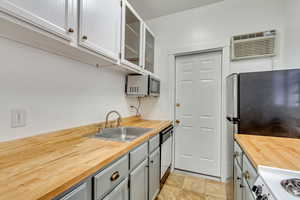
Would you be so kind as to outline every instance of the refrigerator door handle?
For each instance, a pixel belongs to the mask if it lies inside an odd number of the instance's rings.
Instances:
[[[238,80],[238,74],[234,74],[233,77],[233,115],[234,117],[232,118],[237,118],[238,114],[238,87],[239,89],[238,83],[239,85]]]
[[[226,117],[227,120],[231,122],[233,121],[233,118],[229,117]]]
[[[226,117],[226,118],[228,121],[233,123],[234,124],[238,124],[240,121],[240,119],[235,117]]]
[[[233,117],[232,119],[231,117],[233,124],[238,124],[240,121],[240,119],[235,117]]]

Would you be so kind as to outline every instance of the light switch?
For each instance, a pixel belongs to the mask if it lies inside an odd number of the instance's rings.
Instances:
[[[22,109],[15,109],[11,110],[11,127],[13,128],[24,127],[26,124],[26,111]]]

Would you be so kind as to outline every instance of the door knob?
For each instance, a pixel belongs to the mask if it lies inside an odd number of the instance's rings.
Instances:
[[[180,123],[180,120],[178,120],[174,121],[178,124]]]

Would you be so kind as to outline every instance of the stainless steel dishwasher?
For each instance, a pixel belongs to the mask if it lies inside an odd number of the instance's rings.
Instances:
[[[170,173],[171,169],[172,161],[173,141],[173,125],[172,125],[161,131],[160,136],[161,154],[161,186],[163,185],[167,178]]]

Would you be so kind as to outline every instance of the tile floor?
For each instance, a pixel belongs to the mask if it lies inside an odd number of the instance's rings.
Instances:
[[[195,177],[191,176],[183,175],[176,173],[171,173],[166,182],[156,200],[230,200],[232,199],[228,193],[230,186],[227,184],[219,182],[212,180]]]

